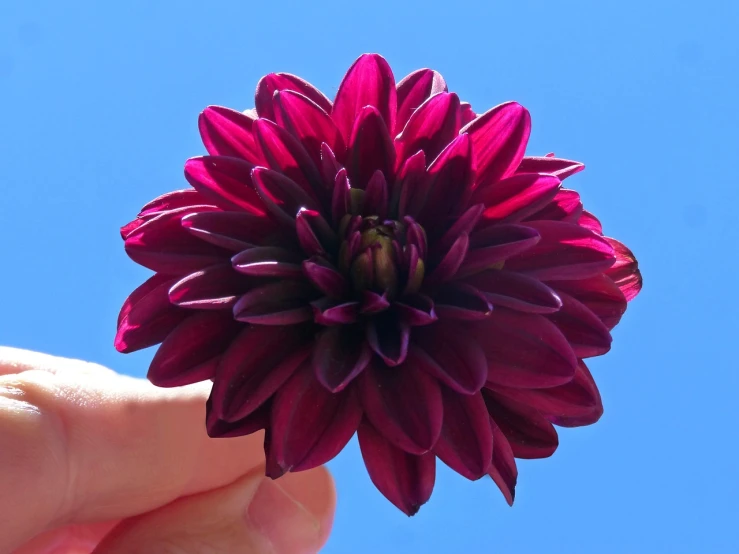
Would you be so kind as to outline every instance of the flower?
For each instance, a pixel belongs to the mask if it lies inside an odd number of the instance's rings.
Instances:
[[[599,392],[583,359],[607,353],[611,346],[611,331],[642,286],[637,261],[626,246],[603,235],[600,221],[584,209],[577,192],[562,187],[563,180],[584,168],[581,163],[560,158],[523,156],[530,131],[530,114],[516,102],[503,103],[478,116],[448,88],[440,73],[424,68],[396,83],[390,67],[380,55],[363,55],[348,69],[333,103],[306,81],[284,72],[265,76],[256,87],[255,109],[242,112],[212,105],[200,114],[199,129],[208,155],[187,160],[184,174],[192,188],[167,193],[146,205],[135,220],[121,229],[128,256],[156,273],[129,296],[121,310],[115,347],[127,353],[160,343],[147,376],[157,386],[170,387],[211,379],[214,385],[207,406],[207,430],[212,437],[238,436],[264,429],[268,476],[309,469],[333,459],[356,433],[372,483],[398,508],[412,516],[432,495],[437,458],[469,480],[489,475],[512,504],[517,476],[515,458],[548,458],[559,445],[555,425],[570,427],[595,423],[603,412]]]

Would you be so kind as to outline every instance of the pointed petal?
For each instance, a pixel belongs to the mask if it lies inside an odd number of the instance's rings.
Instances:
[[[494,306],[488,301],[484,294],[474,287],[463,283],[448,283],[441,288],[435,296],[435,307],[438,317],[443,320],[475,321],[484,319],[490,315]]]
[[[413,341],[409,350],[408,363],[430,374],[452,390],[459,394],[468,395],[478,392],[486,382],[488,370],[484,351],[480,345],[462,329],[453,325],[442,323],[413,330]]]
[[[488,382],[505,386],[520,388],[542,388],[556,386],[569,382],[577,369],[577,360],[567,340],[558,328],[544,317],[536,314],[523,314],[500,308],[493,311],[488,318],[470,327],[469,332],[483,348],[488,362]]]
[[[393,191],[391,202],[391,211],[397,205],[398,213],[400,218],[417,216],[425,204],[430,184],[430,180],[426,170],[426,159],[424,151],[420,150],[415,154],[408,158],[398,172],[397,184]]]
[[[165,193],[146,204],[139,213],[139,217],[158,215],[162,212],[169,211],[190,206],[197,206],[210,204],[210,201],[198,191],[189,188]]]
[[[180,307],[201,310],[219,310],[231,308],[239,297],[252,287],[254,282],[234,271],[230,263],[222,263],[204,269],[186,276],[173,284],[169,291],[169,300],[172,304]]]
[[[562,221],[573,223],[577,223],[583,211],[583,205],[580,199],[580,195],[575,191],[567,189],[560,189],[552,200],[539,211],[530,215],[527,219],[531,221],[543,220]]]
[[[598,275],[587,279],[568,281],[553,281],[548,283],[556,290],[566,293],[585,305],[591,311],[604,323],[609,330],[616,326],[627,309],[627,302],[625,296],[614,282],[605,275]]]
[[[516,173],[546,173],[554,175],[558,177],[562,180],[584,169],[584,164],[570,160],[556,158],[552,156],[544,157],[524,157],[521,161]]]
[[[590,230],[602,236],[603,232],[603,228],[601,222],[591,213],[585,210],[583,210],[577,222],[580,226]]]
[[[609,330],[596,315],[583,304],[571,296],[560,291],[559,295],[563,305],[560,310],[545,316],[557,326],[569,342],[577,357],[582,358],[596,356],[604,354],[610,350],[612,340]]]
[[[335,154],[325,142],[321,144],[321,162],[319,166],[324,186],[327,190],[331,190],[333,187],[337,173],[342,167],[340,163],[338,162]]]
[[[129,257],[137,263],[154,271],[175,275],[184,275],[224,261],[230,256],[230,252],[200,240],[188,233],[181,223],[183,217],[200,210],[205,211],[211,208],[198,207],[194,208],[183,208],[163,213],[151,219],[131,232],[125,239],[125,250]]]
[[[341,394],[334,394],[325,389],[315,377],[311,364],[306,361],[302,366],[277,392],[272,403],[271,420],[272,439],[270,445],[271,455],[283,471],[301,471],[326,463],[336,456],[348,442],[357,430],[362,417],[361,407],[353,388]]]
[[[366,368],[372,356],[372,352],[367,344],[362,327],[345,325],[325,329],[319,336],[313,350],[312,366],[319,381],[329,392],[336,393],[342,390]]]
[[[442,392],[444,415],[444,420],[441,434],[434,448],[434,453],[447,465],[461,475],[471,480],[480,479],[489,471],[493,454],[493,438],[489,415],[482,394],[462,395],[444,388]]]
[[[286,73],[274,73],[267,75],[260,80],[257,86],[255,98],[255,102],[256,110],[260,118],[264,118],[275,121],[274,104],[273,99],[275,91],[295,91],[307,97],[329,114],[332,109],[332,105],[329,99],[325,97],[322,93],[311,84],[297,76]]]
[[[314,259],[303,261],[302,266],[305,277],[319,290],[331,298],[342,299],[348,294],[348,284],[344,276],[321,258],[312,258]]]
[[[313,188],[314,184],[320,184],[321,178],[318,168],[308,152],[298,139],[289,132],[271,121],[263,119],[258,119],[253,126],[258,146],[267,167],[281,173],[300,185],[308,196],[314,196]]]
[[[246,249],[231,258],[231,263],[234,270],[240,274],[252,277],[273,277],[282,279],[289,278],[302,278],[301,258],[299,254],[283,248],[269,246],[267,247],[255,247]]]
[[[510,506],[512,506],[515,496],[515,489],[518,473],[514,456],[510,445],[507,439],[491,417],[490,422],[493,435],[493,451],[492,462],[488,473],[499,488]]]
[[[291,91],[283,91],[275,94],[273,100],[278,124],[289,131],[300,140],[317,166],[321,163],[321,143],[326,143],[332,151],[342,157],[346,147],[339,131],[327,112],[323,110],[320,106],[302,94]]]
[[[233,313],[236,320],[256,325],[277,326],[287,326],[311,320],[313,316],[310,301],[315,299],[317,295],[314,289],[307,283],[300,281],[285,280],[253,288],[247,293],[240,297],[233,307]]]
[[[562,303],[554,290],[538,280],[518,273],[502,270],[490,269],[465,278],[464,282],[473,286],[485,294],[486,298],[496,306],[502,306],[518,311],[529,313],[552,313],[560,309]]]
[[[364,205],[363,209],[364,215],[371,216],[377,216],[381,221],[386,218],[388,211],[388,190],[386,178],[382,171],[377,169],[370,179],[365,190]]]
[[[227,422],[218,418],[213,407],[213,393],[206,402],[206,427],[209,438],[222,438],[244,436],[265,429],[269,426],[269,417],[271,409],[271,402],[268,401],[255,411],[243,418],[232,423]]]
[[[329,253],[334,253],[337,251],[339,242],[338,237],[334,231],[323,217],[320,212],[305,208],[301,208],[296,216],[296,228],[299,241],[304,251],[310,256]]]
[[[357,59],[348,71],[341,83],[337,92],[331,116],[344,138],[348,140],[360,111],[366,106],[372,106],[379,112],[388,129],[394,129],[397,107],[397,96],[394,77],[388,63],[380,56],[376,54],[364,54]]]
[[[387,367],[375,361],[368,366],[361,374],[358,381],[361,400],[367,417],[374,427],[393,445],[410,453],[421,454],[433,448],[441,431],[443,412],[440,386],[434,378],[412,365],[407,364],[397,367]]]
[[[395,302],[394,306],[402,322],[411,327],[428,325],[437,321],[438,318],[435,312],[433,300],[427,296],[422,294],[407,294],[400,300]]]
[[[429,98],[434,95],[441,92],[447,92],[447,85],[440,73],[430,69],[420,69],[409,74],[398,83],[397,88],[397,118],[394,136],[401,132],[413,112],[424,102]]]
[[[374,317],[367,326],[367,341],[372,349],[387,365],[391,367],[399,365],[403,363],[407,355],[410,331],[408,326],[401,322],[391,315],[386,313]]]
[[[199,116],[198,124],[201,137],[204,145],[209,154],[213,156],[226,156],[240,158],[252,164],[257,165],[264,163],[254,137],[252,129],[255,118],[234,110],[219,106],[209,106]]]
[[[506,262],[507,267],[507,260],[533,249],[540,240],[539,232],[532,227],[512,224],[499,224],[476,232],[471,235],[470,242],[472,246],[458,272],[459,277],[471,275],[481,271],[500,267],[500,262]]]
[[[217,369],[212,392],[213,408],[216,418],[231,422],[236,422],[253,412],[272,396],[310,354],[313,339],[312,326],[250,326],[239,333],[221,359]]]
[[[341,218],[349,212],[350,204],[350,194],[351,188],[347,176],[346,170],[342,167],[336,175],[331,204],[332,219],[335,225],[341,220]]]
[[[638,266],[638,262],[630,249],[620,242],[614,239],[606,238],[605,240],[612,246],[615,252],[616,262],[604,273],[613,280],[623,293],[627,301],[633,300],[639,293],[642,287],[642,276]]]
[[[384,311],[390,307],[390,303],[387,299],[387,293],[380,294],[367,290],[364,291],[362,291],[362,300],[360,308],[360,313],[367,315],[375,314]]]
[[[422,505],[429,501],[435,481],[435,454],[429,453],[419,456],[413,455],[395,447],[378,433],[366,420],[360,426],[358,432],[359,443],[363,459],[372,482],[385,497],[408,516],[416,514]]]
[[[222,156],[202,156],[189,159],[185,165],[185,177],[190,184],[194,188],[211,202],[223,209],[228,210],[244,211],[256,215],[263,215],[266,211],[251,185],[251,172],[254,166],[250,163],[240,159]]]
[[[473,110],[471,106],[468,102],[463,102],[460,104],[461,118],[461,122],[462,126],[465,126],[471,122],[476,119],[477,115]]]
[[[537,459],[552,456],[558,445],[558,436],[554,427],[546,418],[533,408],[490,390],[482,390],[490,415],[508,440],[515,457],[525,459]]]
[[[430,274],[427,279],[428,283],[442,283],[450,280],[455,276],[462,265],[467,255],[469,246],[469,237],[465,234],[461,234],[455,241],[438,264]]]
[[[152,384],[161,387],[178,387],[210,379],[215,376],[216,368],[221,356],[243,326],[233,320],[230,312],[198,312],[181,322],[167,337],[158,349],[149,367],[147,377]]]
[[[560,181],[557,177],[545,174],[518,174],[475,190],[472,201],[482,203],[486,206],[483,216],[483,226],[492,223],[517,223],[536,213],[553,200],[560,187]]]
[[[371,177],[377,170],[381,171],[387,179],[392,181],[394,177],[395,151],[391,137],[382,116],[378,110],[371,106],[366,106],[361,109],[353,126],[349,143],[349,149],[346,163],[349,178],[354,188],[365,189]]]
[[[288,238],[278,231],[279,227],[266,214],[260,216],[242,212],[219,212],[209,211],[189,214],[184,216],[181,221],[181,226],[194,236],[206,242],[233,252],[238,252],[256,245],[261,245],[276,241],[283,242]]]
[[[542,239],[532,248],[506,261],[506,269],[523,273],[541,280],[554,280],[583,279],[603,272],[613,265],[615,259],[613,247],[605,239],[594,233],[575,224],[553,221],[532,221],[525,224],[538,231]]]
[[[319,209],[318,203],[310,196],[294,181],[279,172],[257,166],[252,172],[252,178],[254,185],[268,212],[274,216],[276,220],[291,228],[295,227],[295,217],[302,207],[314,210]]]
[[[313,318],[316,323],[326,326],[343,325],[347,325],[357,321],[359,313],[359,302],[355,301],[349,302],[344,302],[324,297],[311,303],[313,310]]]
[[[492,108],[461,129],[460,133],[468,133],[471,137],[476,163],[478,184],[482,187],[512,175],[521,162],[529,138],[531,123],[529,112],[520,105],[514,102],[508,102]]]
[[[118,326],[114,344],[117,351],[124,353],[130,353],[153,345],[162,342],[173,329],[192,313],[172,305],[168,297],[168,290],[177,279],[167,275],[157,274],[150,278],[132,292],[130,296],[126,299],[119,315]]]
[[[461,124],[460,102],[458,96],[453,93],[441,92],[429,98],[414,111],[400,134],[396,137],[396,148],[398,155],[398,160],[401,161],[420,150],[424,151],[427,160],[434,160],[449,143],[457,137]]]
[[[454,223],[444,234],[439,240],[438,247],[443,250],[448,249],[461,234],[470,234],[476,226],[482,215],[485,207],[481,204],[477,204],[468,208]]]

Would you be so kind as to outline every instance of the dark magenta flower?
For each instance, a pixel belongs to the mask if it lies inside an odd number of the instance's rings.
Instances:
[[[313,468],[335,457],[356,432],[371,481],[394,504],[410,516],[430,498],[437,458],[470,480],[490,475],[511,504],[517,477],[515,458],[550,457],[559,444],[555,426],[592,425],[603,413],[599,392],[583,359],[608,352],[611,332],[642,285],[634,255],[622,244],[603,235],[600,221],[584,209],[577,192],[562,187],[562,180],[584,168],[581,163],[553,157],[524,157],[530,130],[530,114],[516,102],[503,103],[478,116],[448,88],[440,74],[424,68],[396,83],[388,63],[379,55],[364,55],[348,70],[333,103],[310,84],[290,74],[269,74],[258,83],[254,110],[243,112],[211,106],[200,115],[199,130],[209,155],[188,160],[184,174],[192,188],[168,193],[147,204],[135,220],[121,229],[127,254],[156,273],[129,296],[120,314],[115,348],[126,353],[161,343],[147,375],[154,384],[170,388],[212,378],[213,388],[207,407],[207,431],[214,437],[245,435],[264,428],[268,476]]]

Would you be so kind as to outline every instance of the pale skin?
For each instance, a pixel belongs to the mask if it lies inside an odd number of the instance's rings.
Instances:
[[[98,365],[0,346],[0,554],[292,554],[317,553],[328,537],[335,509],[335,491],[331,477],[325,468],[290,474],[274,482],[263,477],[264,458],[261,433],[242,438],[208,439],[204,426],[204,407],[209,388],[205,383],[176,389],[159,389],[142,380],[122,376]]]

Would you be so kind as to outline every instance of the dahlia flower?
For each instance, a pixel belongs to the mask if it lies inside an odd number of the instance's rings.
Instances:
[[[115,347],[127,353],[160,343],[147,374],[155,386],[172,387],[211,379],[213,384],[205,421],[212,437],[239,436],[265,429],[266,473],[272,477],[317,466],[333,459],[356,433],[369,476],[381,493],[406,514],[413,515],[432,493],[437,458],[469,480],[489,475],[512,504],[517,476],[515,458],[548,458],[559,445],[555,425],[569,427],[593,424],[602,414],[601,396],[583,359],[607,353],[611,346],[611,332],[642,285],[636,259],[626,246],[604,235],[598,218],[584,210],[578,192],[563,188],[562,181],[584,168],[581,163],[552,156],[525,157],[530,130],[530,113],[516,102],[503,103],[479,115],[448,89],[440,73],[422,68],[396,83],[390,67],[380,55],[363,55],[348,69],[333,102],[306,81],[287,73],[267,74],[257,85],[254,110],[240,111],[211,105],[200,114],[199,129],[208,155],[187,160],[184,175],[191,187],[162,195],[145,206],[135,220],[121,229],[128,256],[156,273],[129,296],[120,312]]]

